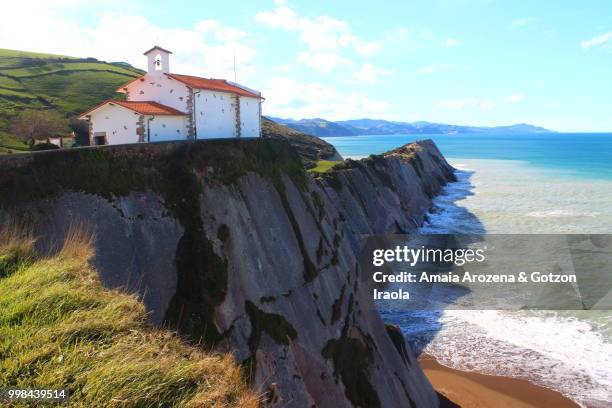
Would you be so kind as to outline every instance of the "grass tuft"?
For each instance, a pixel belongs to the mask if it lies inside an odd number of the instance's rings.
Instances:
[[[15,272],[18,268],[28,264],[33,260],[33,249],[35,240],[31,230],[24,225],[16,221],[14,217],[7,215],[6,220],[0,228],[0,279]]]
[[[326,173],[341,162],[337,161],[319,160],[321,161],[316,162],[316,166],[307,170],[311,173]]]
[[[17,219],[9,214],[7,214],[3,223],[0,227],[0,254],[7,254],[14,251],[27,252],[31,251],[35,242],[31,229],[24,224],[15,220]]]
[[[235,363],[232,356],[206,352],[187,344],[172,332],[156,329],[149,325],[145,309],[135,296],[104,288],[88,262],[92,254],[93,235],[83,222],[71,225],[65,241],[57,255],[44,258],[35,256],[33,251],[34,239],[22,228],[15,226],[3,229],[0,233],[0,388],[13,387],[70,389],[70,407],[238,407],[253,408],[258,406],[259,399],[247,386],[241,370]],[[31,254],[27,257],[14,255],[25,252]],[[1,260],[14,259],[11,264]]]
[[[82,220],[78,219],[79,220],[73,220],[69,226],[62,246],[58,254],[58,257],[65,260],[79,261],[83,264],[87,263],[91,258],[94,252],[93,247],[95,239],[95,234],[90,228],[88,224]]]

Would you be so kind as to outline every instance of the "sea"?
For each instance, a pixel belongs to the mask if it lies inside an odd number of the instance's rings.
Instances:
[[[342,156],[356,159],[383,152],[419,139],[432,139],[455,170],[459,181],[447,185],[441,195],[436,198],[428,222],[420,229],[423,234],[483,234],[612,234],[612,134],[562,133],[528,134],[482,134],[443,135],[377,135],[323,138],[336,147]],[[534,383],[560,392],[585,407],[612,407],[612,311],[524,311],[474,310],[407,311],[388,310],[382,302],[378,307],[384,320],[399,325],[415,351],[432,355],[443,364],[456,369],[526,379]]]

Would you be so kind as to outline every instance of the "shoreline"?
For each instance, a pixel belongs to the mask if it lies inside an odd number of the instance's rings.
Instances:
[[[419,363],[435,390],[441,396],[441,408],[487,408],[491,407],[520,408],[580,408],[578,404],[558,392],[532,383],[523,379],[509,377],[489,375],[453,369],[440,364],[433,356],[425,354],[418,357]]]

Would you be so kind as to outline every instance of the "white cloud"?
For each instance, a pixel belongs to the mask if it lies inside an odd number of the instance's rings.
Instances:
[[[312,18],[300,16],[292,9],[282,3],[278,5],[273,11],[260,12],[255,17],[255,21],[269,28],[298,33],[300,43],[306,44],[306,50],[298,53],[298,61],[319,71],[326,72],[351,62],[347,56],[342,55],[342,51],[351,51],[362,57],[370,57],[382,48],[383,40],[373,41],[364,41],[358,36],[354,34],[349,24],[345,21],[333,18],[327,15],[323,15]]]
[[[587,49],[596,46],[607,44],[607,43],[612,42],[612,32],[608,32],[606,33],[581,42],[581,47]]]
[[[297,62],[306,66],[313,68],[321,73],[325,73],[329,72],[335,68],[342,66],[352,66],[352,61],[335,52],[323,51],[318,52],[314,51],[303,51],[298,54],[297,58]]]
[[[100,12],[93,15],[94,23],[87,25],[77,23],[67,15],[83,6],[85,14],[92,3],[81,0],[62,0],[55,2],[24,0],[9,8],[0,29],[0,43],[3,47],[31,51],[56,53],[80,57],[92,57],[109,61],[124,61],[141,68],[146,68],[146,61],[142,53],[159,40],[159,45],[172,51],[171,71],[213,77],[233,79],[234,53],[236,57],[237,80],[247,80],[254,76],[255,68],[252,62],[257,53],[252,40],[245,32],[212,20],[203,20],[189,28],[162,27],[141,16],[111,12],[114,7],[107,7],[108,2],[99,2]],[[28,21],[28,27],[24,30],[23,21]],[[30,12],[35,5],[37,13]]]
[[[522,18],[518,18],[512,21],[512,25],[511,23],[512,28],[517,28],[525,26],[531,22],[532,22],[533,19],[530,17],[520,17]]]
[[[265,85],[262,90],[267,99],[263,105],[264,114],[288,118],[306,118],[321,117],[331,120],[338,120],[357,117],[374,116],[380,116],[391,106],[385,101],[373,99],[361,92],[354,92],[344,93],[332,87],[316,83],[304,83],[291,78],[283,77],[273,77]]]
[[[381,77],[391,74],[391,71],[385,69],[379,68],[369,63],[365,63],[361,68],[353,73],[353,78],[359,81],[370,83],[374,83],[378,82]]]
[[[108,7],[108,2],[100,0],[95,11],[91,11],[92,0],[61,0],[54,2],[39,0],[22,0],[6,10],[0,28],[0,44],[6,48],[55,53],[80,57],[92,57],[109,61],[123,61],[145,69],[146,61],[142,53],[159,40],[159,45],[173,51],[170,66],[172,72],[233,79],[233,63],[235,50],[238,81],[259,87],[267,98],[263,106],[266,113],[280,116],[342,118],[382,114],[390,107],[387,102],[371,98],[362,92],[342,92],[331,86],[315,83],[302,83],[291,78],[257,76],[254,62],[258,52],[254,38],[244,31],[213,20],[202,20],[190,26],[164,26],[156,24],[132,10],[128,13],[121,13],[121,3],[117,1],[117,7]],[[372,55],[381,47],[381,43],[362,40],[352,32],[345,22],[325,16],[314,19],[302,19],[290,11],[279,11],[267,22],[286,28],[295,21],[300,23],[300,39],[307,46],[300,57],[301,61],[322,70],[344,65],[355,72],[355,65],[337,50],[349,50],[360,56]],[[360,67],[358,76],[365,80],[372,80],[385,71],[375,67]],[[71,19],[71,14],[88,12],[91,23],[86,25]],[[288,74],[297,66],[292,63],[279,66],[279,71]],[[28,28],[24,30],[23,21],[28,21]],[[277,0],[278,7],[284,7],[281,1]]]
[[[277,71],[282,72],[288,72],[292,70],[293,68],[291,64],[290,64],[284,63],[286,64],[282,64],[276,67]]]
[[[259,23],[274,29],[296,30],[299,22],[297,14],[293,10],[288,7],[284,6],[284,2],[282,3],[276,3],[278,7],[272,12],[260,12],[255,17],[255,21]]]
[[[430,74],[442,71],[450,70],[450,69],[454,68],[454,65],[450,64],[444,64],[434,63],[434,64],[418,69],[417,72],[419,74]]]
[[[457,111],[462,110],[485,110],[485,111],[493,109],[501,102],[511,104],[515,104],[521,102],[524,98],[524,93],[516,93],[502,98],[480,97],[469,97],[441,100],[437,105],[438,108]]]
[[[481,100],[478,106],[479,109],[484,110],[489,110],[493,109],[496,105],[496,103],[490,98],[483,98],[485,99]]]
[[[380,50],[383,46],[383,40],[373,41],[363,41],[355,35],[351,34],[346,34],[339,37],[339,44],[344,47],[351,46],[354,48],[357,53],[364,57],[369,57],[373,55]]]
[[[450,48],[455,46],[458,44],[458,40],[457,40],[453,38],[450,38],[446,40],[444,44],[446,48]]]
[[[0,42],[3,48],[63,54],[78,50],[84,53],[75,55],[89,56],[92,52],[85,47],[86,43],[80,35],[84,29],[71,21],[62,19],[58,21],[60,15],[74,7],[78,7],[81,2],[74,0],[62,0],[55,2],[25,0],[12,3],[9,8],[6,4],[3,10],[3,21],[0,27]],[[28,23],[26,28],[24,21]]]
[[[476,109],[483,110],[489,110],[493,109],[496,105],[493,99],[489,98],[465,97],[467,98],[449,99],[443,100],[439,102],[437,106],[442,109],[455,110],[472,110]]]
[[[514,104],[519,102],[523,100],[524,96],[524,94],[522,93],[515,93],[517,94],[510,95],[504,98],[503,99],[504,102]]]

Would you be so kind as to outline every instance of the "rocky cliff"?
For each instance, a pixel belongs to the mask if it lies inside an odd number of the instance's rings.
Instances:
[[[300,158],[286,142],[271,140],[242,140],[87,148],[0,159],[0,218],[27,218],[50,246],[64,234],[71,220],[84,219],[97,231],[95,265],[105,285],[140,292],[154,322],[177,330],[186,338],[205,347],[232,351],[257,389],[262,391],[269,406],[316,407],[438,407],[438,399],[397,328],[385,326],[371,302],[369,289],[360,281],[357,259],[362,234],[411,231],[421,222],[433,196],[453,177],[451,169],[432,142],[424,141],[360,161],[348,161],[315,179],[305,174]]]
[[[342,158],[333,145],[317,137],[292,129],[287,126],[277,123],[263,116],[262,121],[262,137],[286,141],[290,143],[307,165],[311,163],[313,165],[318,161],[322,160],[335,161],[340,161]]]

